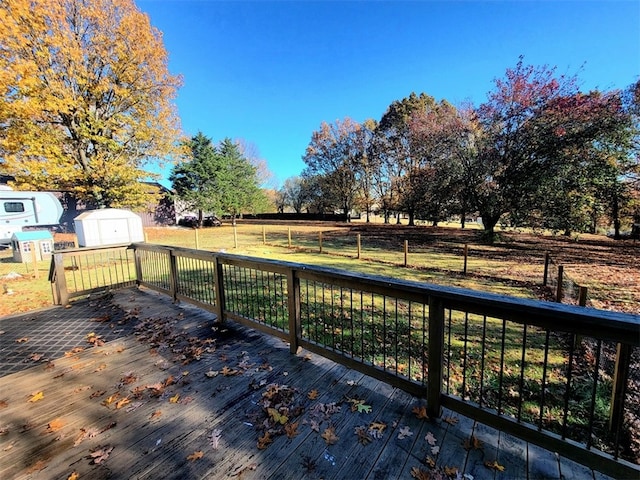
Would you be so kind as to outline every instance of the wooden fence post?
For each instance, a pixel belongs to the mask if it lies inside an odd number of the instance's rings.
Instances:
[[[361,235],[359,232],[357,235],[357,259],[360,259],[361,257]]]
[[[170,279],[169,277],[170,294],[174,302],[177,302],[178,288],[178,278],[176,257],[174,253],[173,249],[169,249],[169,271]]]
[[[291,248],[292,246],[291,229],[292,228],[288,227],[288,248]]]
[[[587,303],[588,287],[584,286],[580,286],[579,288],[578,305],[585,307]]]
[[[53,257],[55,272],[56,295],[55,295],[59,305],[65,306],[69,304],[69,295],[66,280],[63,255],[59,253],[55,253]]]
[[[262,231],[262,242],[264,246],[266,243],[266,228],[263,224]]]
[[[464,259],[463,274],[465,275],[467,274],[468,256],[468,244],[465,244],[464,247]]]
[[[34,277],[37,279],[39,278],[38,263],[38,253],[35,248],[39,248],[39,246],[36,242],[32,242],[31,245],[32,245],[31,252],[31,260],[33,268],[34,273]]]
[[[323,252],[323,235],[321,230],[319,233],[319,253],[322,254]]]
[[[143,279],[142,262],[142,252],[140,252],[134,245],[134,256],[136,275],[136,283],[138,287],[142,284]]]
[[[563,295],[563,265],[559,265],[558,268],[557,279],[556,298],[556,302],[562,303]]]
[[[301,323],[300,319],[301,315],[300,300],[300,281],[294,269],[290,268],[287,273],[288,312],[289,328],[290,353],[295,354],[297,353],[299,345],[299,340],[301,336]]]
[[[443,370],[444,330],[445,319],[444,304],[442,299],[429,296],[428,355],[427,399],[427,412],[429,417],[435,418],[440,416],[441,406],[441,398]]]
[[[226,309],[224,291],[224,270],[218,257],[214,255],[214,266],[215,274],[214,281],[215,303],[215,313],[216,313],[218,322],[223,323],[225,319],[224,317],[224,313]]]
[[[549,252],[545,252],[544,268],[543,277],[543,281],[542,285],[547,287],[548,279],[548,275],[550,260],[550,256]]]
[[[404,267],[407,267],[408,265],[408,240],[405,240],[404,243]]]
[[[623,423],[624,405],[626,388],[627,384],[631,357],[631,345],[618,343],[617,346],[617,351],[612,392],[609,422],[609,431],[615,435],[615,444],[618,445],[619,436]]]

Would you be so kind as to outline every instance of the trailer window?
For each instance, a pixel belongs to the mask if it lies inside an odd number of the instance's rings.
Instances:
[[[8,213],[15,213],[24,212],[25,210],[24,204],[21,202],[4,202],[4,211]]]

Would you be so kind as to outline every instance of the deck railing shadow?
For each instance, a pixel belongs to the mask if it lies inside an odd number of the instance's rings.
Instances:
[[[50,275],[55,302],[66,305],[71,299],[104,289],[140,285],[167,294],[176,301],[184,300],[216,313],[220,320],[232,320],[289,341],[292,354],[302,347],[427,399],[428,415],[437,417],[443,406],[618,478],[636,478],[640,473],[640,465],[627,447],[630,424],[640,414],[640,408],[630,394],[629,366],[640,356],[640,318],[635,315],[509,297],[462,289],[359,274],[300,264],[141,243],[129,245],[69,250],[53,254]]]

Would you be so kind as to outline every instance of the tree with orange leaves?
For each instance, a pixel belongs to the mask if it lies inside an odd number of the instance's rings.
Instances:
[[[0,7],[0,172],[14,176],[16,187],[23,189],[60,189],[93,207],[137,207],[149,201],[149,188],[142,181],[153,176],[142,168],[151,163],[172,158],[180,134],[179,121],[172,102],[182,79],[169,73],[161,33],[151,25],[148,16],[137,9],[132,0],[4,0]]]

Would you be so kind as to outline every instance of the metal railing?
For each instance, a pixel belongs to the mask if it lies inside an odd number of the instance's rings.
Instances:
[[[289,341],[292,353],[302,347],[397,386],[427,400],[429,415],[438,416],[443,406],[616,477],[637,477],[640,471],[637,461],[625,448],[629,425],[640,413],[640,407],[628,396],[630,364],[640,361],[640,316],[418,283],[297,264],[140,243],[124,247],[65,252],[54,255],[51,271],[59,304],[97,288],[80,288],[77,278],[84,278],[100,266],[110,271],[114,269],[109,261],[87,261],[93,258],[119,259],[115,270],[130,273],[126,280],[114,276],[113,288],[132,284],[131,272],[135,271],[134,282],[167,294],[175,300],[186,300],[216,313],[221,320],[231,319]],[[69,278],[75,282],[69,292]]]

